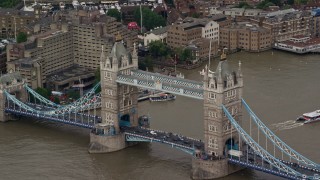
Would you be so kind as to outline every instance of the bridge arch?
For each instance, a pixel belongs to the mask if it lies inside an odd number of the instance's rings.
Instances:
[[[120,123],[119,121],[120,128],[122,126],[131,127],[130,114],[128,113],[126,114],[120,115]]]

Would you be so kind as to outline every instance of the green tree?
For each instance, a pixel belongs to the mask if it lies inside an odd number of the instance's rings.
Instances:
[[[290,9],[291,7],[291,6],[287,4],[283,6],[283,9]]]
[[[21,0],[0,0],[0,7],[5,8],[12,8],[21,2]]]
[[[54,103],[59,104],[60,104],[60,99],[57,97],[54,98]]]
[[[151,57],[149,56],[148,55],[145,59],[145,65],[147,69],[148,67],[148,71],[153,71],[153,62]]]
[[[167,56],[169,51],[169,49],[163,42],[159,41],[152,41],[154,42],[149,43],[149,50],[152,56],[156,57],[163,56]]]
[[[35,91],[39,94],[47,99],[49,99],[49,98],[51,95],[51,91],[47,90],[48,89],[38,87]]]
[[[120,11],[119,11],[116,9],[110,9],[108,10],[106,15],[116,18],[119,23],[121,20],[121,15]]]
[[[189,49],[184,49],[180,55],[180,60],[183,61],[192,60],[193,56],[192,55],[192,51]]]
[[[253,7],[251,6],[246,2],[240,2],[238,6],[235,7],[240,8],[242,8],[249,9]]]
[[[289,5],[293,5],[294,4],[294,0],[287,0],[287,2]]]
[[[26,42],[27,40],[27,34],[23,32],[19,32],[17,36],[17,40],[16,38],[17,43]]]
[[[141,10],[142,12],[143,22],[143,27],[144,27],[148,30],[152,29],[156,27],[163,26],[165,26],[165,19],[160,15],[152,11],[148,8],[143,7]],[[136,8],[135,12],[134,13],[134,18],[137,23],[142,27],[141,24],[141,19],[140,8]]]
[[[192,14],[192,17],[195,18],[199,18],[200,16],[200,14],[195,12],[195,13]]]
[[[71,98],[75,100],[80,98],[80,92],[73,90],[69,90],[67,94],[69,98]]]

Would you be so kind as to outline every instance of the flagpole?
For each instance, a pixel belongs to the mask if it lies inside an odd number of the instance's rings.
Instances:
[[[210,71],[211,63],[211,58],[210,60],[211,56],[211,39],[210,39],[209,52],[209,64],[208,68]]]
[[[142,12],[141,3],[140,6],[140,14],[141,18],[140,23],[141,26],[140,31],[142,35],[142,29],[143,25],[142,22],[143,24],[143,19]]]

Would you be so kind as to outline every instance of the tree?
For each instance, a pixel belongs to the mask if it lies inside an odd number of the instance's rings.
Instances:
[[[110,9],[108,10],[106,15],[116,18],[119,23],[121,20],[121,13],[116,9]]]
[[[195,12],[192,14],[193,19],[194,18],[199,18],[200,16],[200,14]]]
[[[47,99],[49,99],[49,98],[51,95],[51,91],[47,90],[48,89],[38,87],[35,91],[39,94]]]
[[[54,103],[59,104],[60,104],[60,99],[57,97],[54,98]]]
[[[186,48],[187,49],[184,49],[180,55],[180,60],[183,61],[191,60],[193,58],[192,51],[191,50]]]
[[[17,43],[26,42],[27,40],[27,34],[23,32],[19,32],[17,36],[17,40],[16,38]]]
[[[0,3],[0,7],[5,8],[12,8],[21,2],[21,0],[1,0]]]
[[[149,50],[152,56],[156,57],[163,56],[167,56],[169,51],[169,48],[162,42],[158,40],[159,41],[153,41],[150,43],[149,44]]]
[[[294,0],[287,0],[287,2],[289,5],[293,5],[294,4]]]
[[[235,7],[240,8],[242,8],[249,9],[253,7],[251,6],[246,2],[240,2],[238,6]]]
[[[143,21],[142,22],[144,27],[148,30],[152,29],[156,27],[163,26],[165,26],[165,19],[160,15],[152,11],[148,8],[143,7],[141,10],[142,12]],[[140,8],[136,8],[134,14],[134,18],[135,20],[140,26],[142,29],[141,23],[141,19]]]
[[[75,100],[75,99],[79,99],[80,97],[80,92],[70,89],[67,94],[69,98],[71,98]]]
[[[147,67],[149,71],[152,71],[153,69],[153,62],[151,57],[149,56],[148,55],[145,59],[145,63],[146,69]]]

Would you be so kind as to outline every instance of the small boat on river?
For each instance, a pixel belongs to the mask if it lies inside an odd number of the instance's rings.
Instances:
[[[306,113],[305,112],[302,116],[298,117],[296,121],[299,122],[303,122],[305,124],[313,122],[320,121],[320,110],[316,110],[316,111]]]
[[[163,93],[158,95],[150,97],[149,96],[149,100],[152,102],[156,102],[167,101],[175,100],[176,98],[176,96],[168,93]]]

